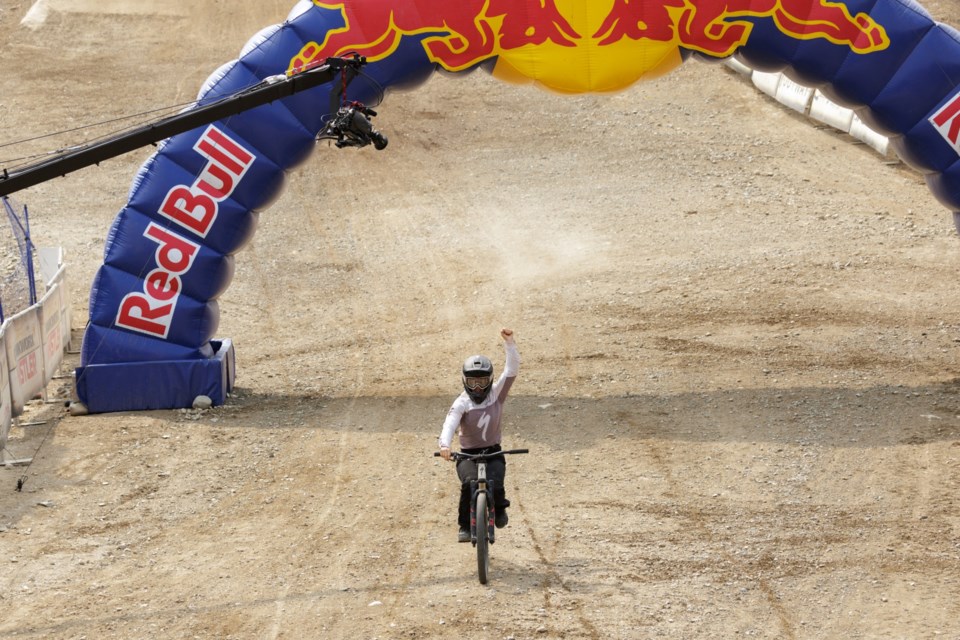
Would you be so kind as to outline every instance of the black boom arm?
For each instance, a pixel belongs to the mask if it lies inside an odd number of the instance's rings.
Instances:
[[[351,58],[329,58],[322,65],[313,66],[292,74],[271,76],[250,88],[232,95],[224,97],[208,105],[199,106],[73,151],[66,152],[22,169],[8,172],[5,168],[0,175],[0,197],[75,171],[185,132],[324,84],[340,77],[346,78],[345,84],[358,74],[359,67],[367,61],[358,55]],[[340,94],[341,86],[335,86],[331,98],[332,104]]]

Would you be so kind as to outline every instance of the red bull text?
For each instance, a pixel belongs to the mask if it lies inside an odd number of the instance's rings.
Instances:
[[[957,93],[945,104],[930,117],[929,121],[943,138],[949,143],[952,148],[960,154],[960,93]]]
[[[257,157],[216,127],[210,125],[194,146],[194,150],[208,160],[200,175],[192,185],[179,185],[171,188],[159,209],[159,214],[203,239],[216,221],[219,203],[231,195]],[[200,245],[180,235],[151,222],[143,233],[144,237],[157,244],[155,255],[157,267],[146,276],[142,292],[133,292],[123,297],[115,321],[117,326],[155,337],[166,339],[181,290],[181,277],[189,272],[200,249]]]

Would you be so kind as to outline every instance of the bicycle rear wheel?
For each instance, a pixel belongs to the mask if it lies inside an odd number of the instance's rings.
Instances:
[[[475,511],[476,521],[476,543],[478,570],[479,580],[481,584],[487,584],[489,565],[489,547],[488,543],[489,517],[487,502],[487,496],[485,492],[481,491],[477,494]]]

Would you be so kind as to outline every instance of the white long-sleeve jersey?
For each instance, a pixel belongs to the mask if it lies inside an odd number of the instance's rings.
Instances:
[[[520,359],[519,350],[514,342],[505,342],[505,364],[504,369],[487,396],[480,404],[474,403],[465,390],[455,399],[446,416],[438,442],[440,448],[450,448],[454,433],[458,432],[461,449],[469,449],[493,446],[501,442],[501,425],[502,407],[519,370]]]

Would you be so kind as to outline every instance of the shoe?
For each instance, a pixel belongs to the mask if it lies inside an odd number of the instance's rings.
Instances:
[[[500,510],[496,511],[495,518],[495,524],[496,528],[503,528],[508,525],[509,519],[508,515],[505,509]]]
[[[458,533],[458,542],[463,543],[470,542],[471,538],[470,532],[468,528],[460,527]]]

